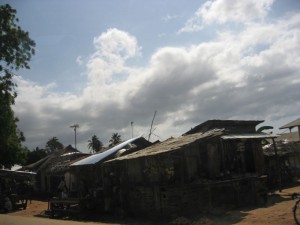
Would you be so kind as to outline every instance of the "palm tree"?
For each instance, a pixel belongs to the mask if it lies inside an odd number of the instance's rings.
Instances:
[[[113,133],[111,139],[109,140],[110,144],[109,146],[114,146],[122,142],[121,137],[121,135],[117,133]]]
[[[259,132],[260,133],[266,130],[269,130],[274,128],[271,126],[263,126],[259,128],[258,127],[257,132]],[[270,144],[268,140],[266,139],[262,139],[262,145]]]
[[[62,143],[60,143],[57,137],[54,137],[50,138],[46,144],[46,148],[48,152],[49,153],[59,149],[63,149],[64,147]]]
[[[100,150],[103,146],[103,144],[96,135],[93,135],[91,139],[92,140],[88,140],[88,148],[93,150],[92,151],[92,152],[96,152],[100,151]]]

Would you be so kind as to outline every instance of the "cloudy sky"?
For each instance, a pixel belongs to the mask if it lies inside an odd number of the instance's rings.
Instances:
[[[31,149],[37,146],[44,147],[47,140],[55,136],[65,145],[74,144],[74,132],[69,126],[73,124],[79,124],[77,135],[77,147],[84,152],[88,152],[87,141],[95,134],[106,145],[112,134],[118,132],[124,140],[139,135],[148,136],[152,119],[156,110],[152,140],[163,140],[172,136],[178,136],[193,127],[209,119],[226,119],[265,120],[265,125],[272,125],[276,128],[299,117],[300,99],[300,0],[211,0],[207,1],[165,0],[140,1],[136,0],[117,0],[109,1],[91,0],[87,1],[81,0],[13,0],[8,2],[16,9],[21,27],[28,31],[36,43],[36,53],[31,62],[31,70],[17,70],[18,96],[14,109],[20,120],[18,126],[24,132],[27,139],[25,145]],[[9,1],[0,0],[1,5]]]

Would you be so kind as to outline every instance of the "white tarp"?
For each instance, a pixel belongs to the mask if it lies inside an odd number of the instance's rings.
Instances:
[[[94,164],[101,161],[102,160],[115,153],[127,145],[139,138],[140,138],[140,136],[128,140],[118,145],[111,148],[104,152],[95,154],[83,159],[72,164],[70,165],[72,166],[87,165]]]

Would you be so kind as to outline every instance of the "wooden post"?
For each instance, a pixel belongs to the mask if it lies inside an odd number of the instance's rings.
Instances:
[[[279,180],[278,179],[279,185],[279,192],[283,191],[282,190],[282,181],[281,172],[281,168],[279,158],[277,151],[277,148],[276,143],[274,139],[275,138],[272,138],[274,149],[276,159],[277,169],[277,173]]]
[[[226,167],[229,165],[225,165],[225,154],[223,141],[224,140],[220,139],[221,151],[221,159],[222,167],[221,165],[222,169],[221,169],[223,173],[224,171],[224,174],[225,176],[227,171],[225,170],[229,169]]]

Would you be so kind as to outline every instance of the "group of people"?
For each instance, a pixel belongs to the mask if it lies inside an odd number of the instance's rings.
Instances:
[[[118,177],[112,172],[105,175],[103,181],[102,185],[98,182],[94,182],[96,183],[92,187],[88,187],[86,181],[82,179],[79,183],[78,185],[77,192],[77,197],[82,199],[87,198],[99,198],[103,197],[104,205],[104,211],[107,213],[111,213],[115,211],[120,205],[120,190],[119,181]],[[69,197],[68,193],[69,193],[68,187],[67,187],[64,176],[62,176],[60,182],[57,187],[57,191],[59,199],[65,199]],[[99,190],[100,188],[104,192],[101,192],[103,193],[98,195],[97,190]]]
[[[64,176],[62,176],[59,184],[57,188],[58,197],[62,199],[64,199],[68,198],[69,194],[69,190],[66,184]],[[81,180],[79,184],[78,190],[77,197],[81,198],[85,198],[88,194],[89,195],[88,189],[84,180]]]
[[[29,181],[25,180],[21,180],[17,183],[15,179],[5,178],[0,178],[0,212],[3,213],[9,212],[13,210],[14,204],[16,197],[12,197],[16,195],[18,200],[22,194],[22,200],[23,198],[27,200],[30,194],[28,193],[31,191]]]
[[[9,185],[7,180],[0,178],[0,212],[2,213],[6,213],[12,211],[13,206],[11,201],[9,197],[12,191],[12,189],[11,185]]]

